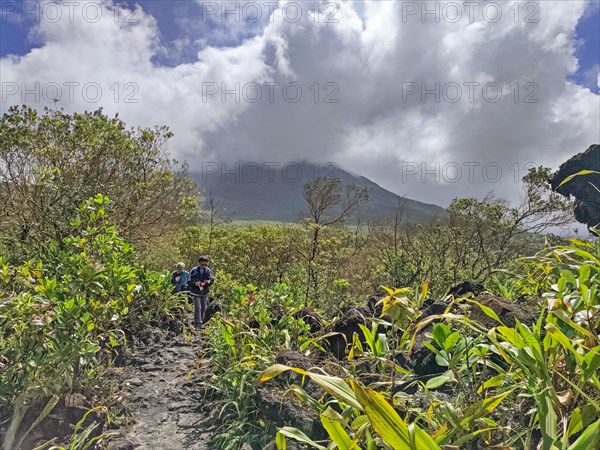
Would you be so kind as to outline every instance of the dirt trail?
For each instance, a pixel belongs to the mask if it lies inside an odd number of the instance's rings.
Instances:
[[[120,436],[112,440],[109,446],[110,450],[147,450],[178,449],[205,450],[209,448],[210,434],[207,416],[202,410],[202,396],[204,391],[201,385],[203,365],[199,355],[204,338],[198,330],[192,330],[189,335],[184,334],[168,337],[159,330],[152,330],[148,340],[153,343],[129,356],[126,365],[120,369],[116,369],[114,375],[121,381],[123,391],[127,394],[123,403],[128,417],[131,423],[119,430]]]

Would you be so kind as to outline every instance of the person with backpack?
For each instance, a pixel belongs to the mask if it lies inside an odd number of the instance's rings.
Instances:
[[[211,269],[208,267],[209,261],[206,256],[201,256],[198,261],[198,266],[193,269],[190,274],[189,290],[194,302],[194,325],[197,327],[202,327],[204,320],[210,287],[214,282]]]
[[[190,273],[185,270],[185,265],[183,262],[179,262],[176,267],[176,270],[172,273],[171,280],[171,284],[174,286],[173,291],[175,293],[184,292],[188,290],[188,283],[190,280]]]

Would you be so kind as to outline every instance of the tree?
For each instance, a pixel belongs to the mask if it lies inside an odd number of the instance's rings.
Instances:
[[[543,233],[550,228],[563,226],[573,221],[573,202],[552,191],[549,180],[551,176],[551,169],[540,166],[532,169],[522,178],[524,194],[518,207],[512,208],[504,201],[494,201],[491,197],[480,201],[471,198],[454,200],[449,209],[452,223],[468,231],[466,236],[476,259],[470,263],[474,269],[473,274],[476,279],[486,280],[494,269],[500,267],[517,255],[527,252],[532,235]],[[537,249],[532,248],[531,253]]]
[[[172,134],[166,127],[128,129],[118,116],[108,117],[100,110],[69,115],[61,111],[46,109],[42,115],[29,107],[11,107],[0,121],[0,238],[13,256],[25,247],[38,247],[48,240],[61,241],[71,230],[68,218],[73,216],[79,204],[99,193],[111,197],[112,203],[111,210],[122,235],[139,246],[147,245],[173,227],[186,223],[197,214],[200,199],[193,181],[187,175],[187,164],[180,165],[170,158],[163,147]]]
[[[490,194],[483,199],[467,198],[455,199],[444,213],[422,225],[404,225],[399,228],[399,210],[395,212],[387,224],[378,228],[378,239],[385,248],[381,252],[386,270],[394,269],[394,278],[403,280],[402,287],[416,284],[428,279],[434,291],[439,294],[450,285],[464,280],[486,282],[496,269],[504,267],[512,259],[521,255],[533,254],[543,246],[543,239],[538,235],[552,227],[566,225],[572,221],[572,203],[551,190],[548,182],[550,170],[543,167],[533,168],[522,180],[524,193],[518,207],[511,207],[506,201],[494,199]]]
[[[210,255],[212,250],[214,233],[217,226],[225,223],[230,222],[230,219],[225,217],[221,217],[220,210],[220,202],[216,199],[210,190],[207,201],[209,209],[208,208],[207,215],[208,215],[207,219],[209,227],[209,237],[208,246],[205,253]]]
[[[405,286],[411,286],[415,281],[416,274],[406,267],[407,263],[406,259],[403,255],[402,241],[408,225],[405,218],[406,202],[406,198],[399,198],[398,203],[390,215],[377,219],[374,224],[375,257],[379,259],[388,278],[385,285],[390,285],[398,287]]]
[[[336,177],[320,177],[312,181],[307,182],[304,186],[304,191],[303,195],[308,207],[307,215],[310,221],[311,239],[309,252],[306,258],[307,262],[307,281],[305,293],[305,301],[308,302],[311,288],[317,293],[318,280],[315,263],[319,253],[319,244],[320,234],[324,227],[339,225],[343,225],[348,217],[357,211],[360,205],[369,199],[369,190],[367,186],[348,185],[343,189],[341,180]]]

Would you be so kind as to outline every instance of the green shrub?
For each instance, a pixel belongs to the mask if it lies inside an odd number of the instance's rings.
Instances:
[[[77,217],[71,223],[73,234],[61,242],[49,242],[46,246],[48,251],[35,260],[26,261],[21,266],[12,266],[0,258],[0,406],[3,410],[14,409],[16,418],[23,411],[29,397],[58,396],[66,392],[80,390],[84,381],[98,377],[101,363],[110,361],[125,341],[125,331],[130,331],[152,319],[165,315],[178,304],[179,299],[171,294],[170,279],[164,274],[151,272],[137,265],[132,246],[119,236],[116,229],[105,216],[106,197],[99,195],[82,206]]]

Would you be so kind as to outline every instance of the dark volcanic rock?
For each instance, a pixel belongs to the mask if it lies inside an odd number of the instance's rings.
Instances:
[[[306,356],[299,352],[292,350],[283,350],[276,356],[275,361],[278,364],[282,364],[290,367],[302,369],[308,371],[319,364],[311,357]],[[303,385],[303,376],[293,371],[287,371],[279,376],[273,382],[277,381],[280,385],[293,384]],[[304,380],[304,388],[309,394],[319,396],[318,387],[310,379],[306,378]]]
[[[471,293],[475,295],[475,296],[480,294],[485,290],[484,286],[478,283],[474,283],[466,281],[462,283],[453,287],[449,290],[448,295],[452,295],[455,297],[463,297]]]
[[[289,450],[300,450],[300,448],[296,442],[291,439],[287,439],[286,442],[286,448]],[[270,442],[264,447],[263,446],[263,450],[277,450],[276,441],[275,439]]]
[[[373,317],[380,317],[382,313],[383,308],[383,304],[378,304],[381,299],[385,297],[386,296],[379,296],[375,295],[371,297],[370,297],[367,302],[367,306],[370,310]]]
[[[276,363],[286,365],[291,367],[300,368],[304,370],[308,370],[315,366],[316,364],[315,360],[296,351],[287,349],[282,351],[276,356],[275,361]]]
[[[293,317],[296,319],[301,319],[310,326],[310,332],[314,334],[321,330],[323,326],[323,320],[321,316],[313,308],[303,307],[300,311],[296,312]]]
[[[68,394],[61,398],[45,418],[39,423],[25,439],[19,448],[24,450],[33,448],[53,438],[62,441],[73,434],[73,426],[77,424],[92,407],[82,394]],[[17,437],[22,436],[37,419],[48,403],[49,397],[33,399],[17,431]],[[102,433],[105,420],[104,416],[93,411],[86,418],[81,429],[97,424],[89,436],[90,439]]]
[[[553,190],[567,197],[571,195],[575,197],[576,201],[574,211],[576,220],[587,225],[592,228],[600,223],[600,195],[593,186],[600,188],[600,174],[592,174],[575,177],[564,185],[559,187],[560,183],[569,176],[584,170],[600,171],[600,145],[596,144],[590,146],[587,150],[574,156],[562,164],[553,176],[551,180],[551,185]]]
[[[295,398],[292,394],[288,393],[284,396],[286,390],[272,384],[260,385],[257,390],[257,404],[260,410],[260,416],[274,423],[278,426],[291,426],[300,429],[314,440],[327,438],[327,434],[322,426],[319,416],[315,411]]]
[[[443,372],[447,369],[439,366],[435,360],[435,354],[423,345],[428,340],[425,334],[431,332],[435,321],[433,321],[417,334],[410,356],[406,363],[416,375],[420,376],[433,375]],[[425,308],[422,312],[419,321],[421,321],[433,315],[443,314],[449,304],[439,301],[435,301]]]
[[[427,306],[422,312],[419,321],[424,319],[433,315],[438,315],[443,314],[448,306],[448,304],[440,301],[434,301]]]
[[[205,313],[204,319],[204,323],[206,323],[216,314],[222,310],[220,306],[215,302],[211,301],[207,306]]]
[[[515,319],[517,319],[522,323],[529,326],[538,319],[540,311],[536,299],[532,298],[519,303],[515,303],[500,297],[489,294],[483,294],[476,297],[475,300],[494,311],[505,325],[510,327],[514,327],[516,323]],[[470,318],[477,321],[490,328],[498,326],[498,322],[486,315],[479,306],[474,304],[470,313]]]
[[[339,320],[335,322],[331,331],[335,332],[340,334],[331,337],[326,340],[326,344],[329,351],[338,359],[344,359],[346,351],[347,344],[352,342],[353,333],[356,333],[364,341],[364,336],[360,326],[361,324],[369,327],[367,318],[372,316],[369,307],[363,307],[361,308],[350,308],[344,312]]]

